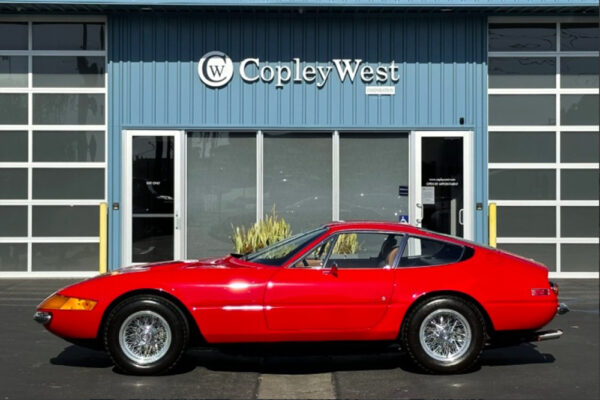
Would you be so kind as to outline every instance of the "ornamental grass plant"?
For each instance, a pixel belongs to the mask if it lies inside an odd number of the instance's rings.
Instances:
[[[260,249],[275,243],[288,237],[291,235],[290,225],[283,218],[278,216],[274,206],[269,214],[246,230],[245,226],[237,227],[232,226],[233,232],[231,238],[234,247],[234,251],[239,254],[246,254]]]

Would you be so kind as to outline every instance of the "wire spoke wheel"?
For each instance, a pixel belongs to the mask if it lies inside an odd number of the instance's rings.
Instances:
[[[124,354],[131,360],[140,365],[147,365],[161,359],[168,352],[171,345],[172,337],[171,329],[167,321],[159,314],[153,311],[147,310],[141,310],[133,313],[124,320],[120,327],[118,336],[119,340],[119,345]]]
[[[419,339],[422,347],[426,354],[437,361],[446,362],[452,362],[460,358],[467,352],[472,341],[472,336],[471,327],[466,318],[461,314],[454,310],[445,308],[433,311],[424,318],[419,329]]]

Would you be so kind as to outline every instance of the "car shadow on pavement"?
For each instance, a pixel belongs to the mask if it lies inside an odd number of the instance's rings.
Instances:
[[[281,374],[304,374],[343,371],[376,370],[393,369],[398,368],[411,373],[423,374],[423,372],[415,366],[408,355],[397,347],[389,347],[385,349],[363,345],[356,346],[352,345],[337,345],[333,348],[304,345],[294,346],[271,347],[267,346],[248,347],[236,353],[235,350],[190,350],[184,363],[191,363],[210,370],[221,371],[250,372]],[[470,373],[478,370],[483,366],[493,366],[550,363],[556,361],[553,355],[539,352],[536,345],[527,343],[516,346],[492,349],[486,349],[481,356],[480,363]]]
[[[185,355],[181,363],[166,375],[185,374],[199,367],[214,371],[237,372],[254,372],[266,374],[307,374],[346,371],[400,369],[409,373],[422,374],[422,371],[415,367],[408,356],[396,346],[382,346],[366,344],[291,344],[275,345],[238,345],[219,348],[208,348],[190,349]],[[551,363],[556,360],[552,355],[539,352],[535,344],[525,343],[518,346],[490,349],[486,349],[482,354],[479,365],[470,372],[474,372],[485,366],[498,366],[545,363]],[[49,361],[54,365],[90,368],[104,368],[113,367],[113,372],[120,373],[114,366],[109,356],[101,351],[97,351],[74,345],[70,345]]]
[[[114,365],[109,356],[104,351],[98,351],[75,345],[69,345],[68,347],[64,348],[62,352],[55,357],[50,359],[50,363],[56,365],[91,368],[106,368]]]
[[[556,359],[553,355],[546,353],[542,353],[538,350],[536,345],[532,343],[523,343],[517,346],[512,346],[500,348],[489,349],[483,352],[480,360],[482,365],[493,366],[497,366],[523,364],[530,364],[553,363]]]

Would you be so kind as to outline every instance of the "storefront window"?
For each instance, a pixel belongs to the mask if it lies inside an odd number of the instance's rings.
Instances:
[[[0,87],[27,87],[28,83],[28,60],[26,56],[10,56],[6,55],[4,56],[0,56]]]
[[[275,207],[276,211],[289,222],[294,233],[318,226],[332,219],[332,133],[294,132],[271,132],[264,134],[264,161],[263,165],[264,205],[265,213]]]
[[[555,86],[556,66],[556,60],[553,58],[525,58],[499,57],[499,58],[489,58],[489,88],[551,88]]]
[[[491,95],[489,98],[489,125],[553,125],[556,123],[555,102],[555,97],[551,95]]]
[[[224,255],[233,251],[233,246],[230,238],[233,227],[243,226],[248,230],[256,220],[256,132],[192,132],[187,134],[187,183],[187,258],[195,258]]]
[[[408,133],[382,133],[368,132],[366,133],[340,133],[340,219],[344,220],[359,219],[370,219],[399,221],[400,217],[408,214]]]
[[[556,137],[555,132],[489,132],[489,163],[553,163],[556,159]]]
[[[28,26],[27,22],[0,22],[0,50],[27,50],[28,46]]]
[[[489,29],[489,51],[496,51],[527,52],[536,51],[552,51],[556,49],[556,24],[490,24]]]

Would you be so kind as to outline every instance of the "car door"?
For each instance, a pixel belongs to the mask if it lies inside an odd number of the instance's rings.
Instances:
[[[387,311],[394,287],[394,265],[398,246],[402,240],[402,236],[396,233],[368,232],[343,232],[327,239],[319,244],[299,261],[277,272],[272,278],[265,291],[265,312],[268,329],[276,331],[361,331],[370,329],[382,319]]]

